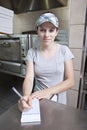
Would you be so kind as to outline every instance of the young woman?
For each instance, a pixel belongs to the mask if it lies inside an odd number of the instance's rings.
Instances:
[[[59,23],[57,17],[52,13],[45,13],[41,15],[36,22],[37,32],[38,35],[40,40],[39,41],[39,47],[36,49],[33,48],[29,49],[26,59],[26,74],[23,85],[23,96],[18,102],[19,109],[22,111],[25,109],[28,109],[32,107],[32,98],[45,99],[43,98],[55,100],[56,102],[66,104],[67,101],[66,96],[66,90],[70,89],[74,84],[74,74],[73,67],[72,58],[74,58],[73,54],[71,52],[68,47],[63,45],[57,44],[55,42],[55,38],[58,34]],[[35,86],[33,83],[35,78]]]

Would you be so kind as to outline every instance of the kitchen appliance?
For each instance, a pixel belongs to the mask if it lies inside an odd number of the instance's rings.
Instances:
[[[30,44],[29,42],[28,35],[3,35],[1,36],[0,37],[0,71],[3,72],[10,73],[16,75],[22,76],[23,74],[24,62],[27,52],[29,48],[29,44]]]
[[[40,44],[38,35],[36,34],[28,34],[29,44],[30,42],[29,47],[30,48],[38,48]]]

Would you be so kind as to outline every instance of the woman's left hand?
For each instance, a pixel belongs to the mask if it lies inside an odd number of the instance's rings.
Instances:
[[[35,92],[31,94],[31,98],[33,98],[44,99],[42,98],[50,99],[50,98],[52,95],[48,89],[43,89],[45,90],[40,90]]]

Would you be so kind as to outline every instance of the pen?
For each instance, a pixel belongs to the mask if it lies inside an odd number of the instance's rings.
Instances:
[[[15,87],[12,87],[12,89],[21,99],[22,97],[22,96],[17,90]],[[23,98],[22,100],[26,102],[25,98],[24,100]]]
[[[12,87],[12,89],[21,99],[22,97],[22,95],[17,91],[15,87]]]
[[[12,89],[21,99],[22,98],[23,101],[25,101],[27,104],[27,101],[23,98],[21,97],[23,96],[19,93],[15,87],[12,87]]]

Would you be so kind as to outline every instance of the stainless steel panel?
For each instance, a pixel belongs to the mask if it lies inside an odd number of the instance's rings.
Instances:
[[[30,42],[30,48],[38,48],[40,46],[40,42],[39,38],[37,34],[32,34],[34,35],[30,34],[29,37],[29,42],[30,40],[29,44]]]
[[[0,130],[87,130],[87,111],[78,110],[78,109],[71,107],[70,106],[56,103],[49,100],[43,99],[44,100],[40,100],[41,119],[41,124],[33,124],[33,123],[31,124],[27,123],[25,124],[21,124],[20,120],[21,116],[21,112],[18,109],[18,104],[17,104],[13,106],[6,112],[0,116]]]
[[[4,39],[2,40],[0,40],[0,60],[13,61],[19,62],[21,59],[21,55],[20,44],[19,40],[13,39],[15,40],[9,39],[11,40]]]
[[[0,0],[0,6],[2,6],[9,9],[14,10],[15,13],[21,13],[29,11],[33,11],[44,10],[53,9],[54,8],[67,6],[68,0]]]
[[[3,70],[17,73],[21,73],[21,64],[20,63],[8,62],[4,61],[0,61],[0,69]]]
[[[6,35],[0,36],[0,72],[9,73],[14,75],[18,75],[18,74],[22,76],[26,75],[25,74],[25,67],[22,66],[24,66],[25,58],[27,54],[29,48],[31,47],[28,45],[32,43],[29,43],[29,40],[28,35],[24,34],[23,35],[19,34],[21,35]]]

